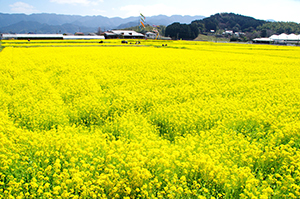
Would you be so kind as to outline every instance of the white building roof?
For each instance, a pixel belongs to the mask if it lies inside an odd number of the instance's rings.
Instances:
[[[279,35],[278,38],[280,40],[284,40],[288,39],[288,35],[284,33],[283,33]]]
[[[80,39],[87,39],[85,40],[94,39],[105,39],[105,37],[103,36],[91,36],[89,35],[83,36],[67,35],[68,36],[63,36],[63,39],[75,40]]]
[[[277,35],[273,35],[270,37],[269,38],[274,40],[278,40],[279,36]]]
[[[295,43],[300,43],[300,35],[290,34],[288,35],[284,33],[283,33],[279,35],[272,35],[271,37],[267,38],[257,38],[253,39],[254,42],[261,43],[269,42],[282,43],[287,43],[285,44],[292,43],[290,44]]]
[[[2,34],[2,38],[5,39],[15,39],[13,38],[20,39],[46,39],[44,38],[51,39],[70,39],[74,40],[79,39],[105,39],[105,37],[103,36],[94,36],[88,35],[78,36],[72,35],[54,34]]]
[[[35,39],[42,38],[61,38],[64,36],[61,34],[2,34],[2,38],[6,38],[10,39],[15,38],[37,38]]]
[[[289,35],[288,36],[288,40],[299,40],[299,35],[291,34]]]

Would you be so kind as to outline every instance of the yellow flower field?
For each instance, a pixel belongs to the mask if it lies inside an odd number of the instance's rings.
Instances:
[[[107,44],[84,47],[85,43],[80,47],[44,47],[16,46],[17,42],[3,42],[5,47],[0,54],[0,198],[122,198],[126,199],[141,198],[245,198],[300,198],[300,47],[193,42],[189,41],[142,41],[140,45],[109,46],[120,44],[121,40],[114,40]]]

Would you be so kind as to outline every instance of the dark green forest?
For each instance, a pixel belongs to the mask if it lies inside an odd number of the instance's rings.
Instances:
[[[177,22],[167,26],[167,27],[165,31],[165,35],[170,37],[173,39],[182,39],[187,40],[196,38],[199,34],[199,29],[197,25],[195,24],[181,24]]]
[[[259,20],[255,19],[251,17],[240,15],[232,13],[218,13],[202,20],[196,20],[191,23],[200,26],[202,32],[213,30],[224,30],[229,29],[227,30],[232,30],[235,32],[246,32],[253,31],[259,26],[263,25],[267,21]]]

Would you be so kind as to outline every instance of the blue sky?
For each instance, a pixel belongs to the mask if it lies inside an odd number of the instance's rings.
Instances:
[[[132,0],[128,1],[120,0],[0,0],[0,13],[23,13],[27,14],[38,13],[52,13],[61,14],[84,15],[100,15],[110,17],[120,17],[125,18],[131,16],[138,16],[140,12],[147,16],[152,16],[162,14],[170,16],[175,14],[180,15],[198,15],[209,16],[221,12],[231,12],[248,16],[251,16],[258,19],[273,19],[277,21],[292,21],[300,23],[300,16],[299,12],[300,8],[300,0],[253,0],[249,1],[235,0],[187,0],[183,1],[175,0]]]

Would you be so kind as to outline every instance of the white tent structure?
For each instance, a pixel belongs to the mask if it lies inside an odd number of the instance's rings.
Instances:
[[[299,44],[300,42],[300,35],[290,34],[288,35],[284,33],[283,33],[279,35],[273,35],[270,37],[269,38],[275,41],[274,42],[274,43],[283,44]]]
[[[270,39],[275,40],[279,38],[279,36],[277,35],[271,35],[273,36],[269,37]]]
[[[279,35],[272,35],[271,37],[267,38],[257,38],[253,39],[253,42],[256,43],[267,43],[284,44],[300,44],[300,35],[292,34],[287,34],[283,33]]]
[[[290,34],[288,37],[288,41],[293,42],[298,42],[299,44],[300,36],[300,35]]]

